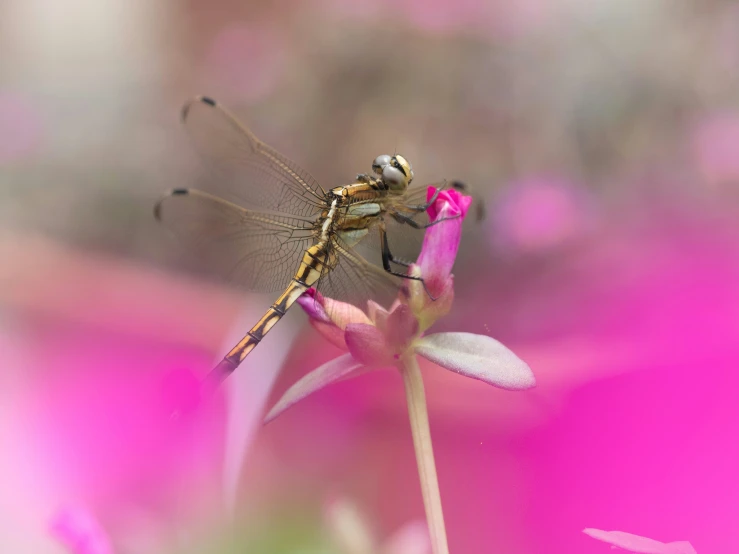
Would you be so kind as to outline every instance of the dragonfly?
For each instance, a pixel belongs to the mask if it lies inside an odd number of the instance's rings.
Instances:
[[[283,291],[265,313],[208,375],[218,383],[237,368],[298,299],[311,287],[332,298],[354,301],[370,297],[377,290],[396,290],[403,279],[424,279],[408,275],[405,269],[411,264],[391,251],[388,235],[391,229],[411,229],[411,233],[401,232],[402,243],[416,243],[421,229],[444,220],[429,222],[424,213],[444,188],[450,186],[464,190],[462,182],[440,183],[432,197],[426,200],[427,187],[409,187],[415,176],[410,162],[400,154],[377,156],[372,163],[372,173],[359,175],[348,184],[325,189],[304,169],[259,139],[228,110],[209,97],[199,96],[182,107],[181,119],[197,149],[208,166],[210,180],[205,188],[174,188],[155,203],[154,216],[189,247],[200,253],[208,267],[248,290],[259,291]],[[374,261],[358,247],[365,242],[375,254]]]

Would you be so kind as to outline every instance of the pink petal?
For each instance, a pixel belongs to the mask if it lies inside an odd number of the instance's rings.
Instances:
[[[372,323],[367,316],[362,310],[351,304],[342,302],[326,297],[311,287],[302,296],[298,298],[298,302],[311,319],[311,321],[319,321],[325,323],[334,325],[343,330],[348,323]]]
[[[446,190],[439,193],[437,198],[428,211],[433,222],[444,218],[448,220],[428,228],[425,233],[422,248],[417,263],[420,268],[427,287],[433,296],[437,296],[441,293],[451,273],[461,238],[463,219],[471,203],[472,199],[459,193],[455,190]],[[433,186],[429,190],[429,200],[433,193]]]
[[[450,207],[452,215],[460,215],[464,218],[472,202],[472,198],[461,193],[455,189],[446,189],[439,193],[436,200],[428,209],[428,214],[432,221],[437,219],[440,210],[444,207]],[[427,192],[427,202],[431,200],[437,189],[431,185]]]
[[[265,423],[268,423],[299,401],[333,383],[359,375],[358,371],[363,365],[347,353],[322,365],[310,372],[289,388],[265,417]]]
[[[311,319],[310,322],[311,326],[315,329],[327,340],[332,344],[343,350],[347,350],[347,346],[345,340],[345,332],[341,329],[332,323],[326,323],[316,320]]]
[[[489,336],[466,333],[440,333],[427,336],[417,340],[414,345],[416,353],[440,366],[465,376],[480,380],[494,386],[509,390],[521,390],[533,387],[535,383],[534,375],[528,365],[502,344]]]
[[[569,180],[556,176],[533,175],[509,183],[498,196],[490,222],[493,242],[503,248],[514,250],[533,251],[551,248],[586,234],[594,225],[596,212],[594,200],[584,188]]]
[[[178,368],[171,370],[164,375],[161,386],[163,409],[167,413],[175,415],[190,415],[200,406],[202,398],[202,380],[189,369]]]
[[[324,305],[324,297],[315,288],[311,287],[302,295],[298,298],[297,302],[311,319],[327,323],[331,322]]]
[[[384,330],[385,326],[385,323],[390,312],[386,310],[380,305],[372,300],[367,301],[367,313],[369,317],[373,324],[381,330]]]
[[[405,351],[411,340],[415,338],[419,330],[419,323],[407,305],[399,305],[390,313],[386,323],[386,329],[384,334],[388,344],[395,354],[399,354]]]
[[[51,523],[51,533],[75,554],[113,554],[114,550],[108,537],[95,518],[87,509],[79,506],[69,506],[63,508],[56,514]]]
[[[352,304],[338,301],[330,298],[324,298],[324,306],[329,318],[335,325],[341,329],[345,329],[347,325],[352,323],[371,324],[372,322],[362,310]]]
[[[423,285],[420,281],[414,280],[407,280],[405,284],[405,290],[408,304],[419,323],[419,331],[424,332],[433,325],[434,322],[443,317],[450,311],[454,300],[454,276],[450,275],[441,289],[435,293],[435,299],[430,298]],[[409,274],[421,276],[421,271],[412,263]]]
[[[345,337],[346,343],[350,353],[357,360],[363,364],[369,366],[377,366],[388,365],[393,362],[393,354],[395,353],[387,342],[384,334],[374,326],[369,324],[351,324],[346,327]]]
[[[604,531],[596,529],[587,528],[582,532],[596,539],[633,553],[642,554],[696,554],[695,550],[689,542],[683,541],[664,543],[651,539],[620,531]]]
[[[381,550],[382,554],[431,554],[432,550],[428,527],[424,520],[417,520],[406,524],[393,534],[383,545]]]

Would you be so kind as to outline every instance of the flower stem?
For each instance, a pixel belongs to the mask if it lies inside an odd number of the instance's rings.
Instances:
[[[432,444],[423,381],[415,354],[404,356],[399,367],[403,378],[408,406],[409,416],[422,493],[431,540],[433,554],[448,554],[448,547]]]

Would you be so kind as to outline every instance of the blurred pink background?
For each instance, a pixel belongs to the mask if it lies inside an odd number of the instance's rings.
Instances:
[[[257,422],[263,409],[303,373],[338,354],[309,328],[300,312],[291,312],[218,398],[179,418],[169,418],[170,407],[189,393],[188,373],[204,374],[274,299],[229,288],[188,256],[154,221],[151,208],[162,190],[198,184],[204,171],[178,120],[180,105],[192,95],[207,94],[227,105],[258,134],[331,187],[349,181],[383,152],[398,151],[412,161],[418,182],[460,178],[485,200],[486,220],[468,227],[456,265],[456,307],[436,329],[491,334],[530,364],[539,386],[528,392],[502,392],[428,365],[423,366],[441,489],[452,553],[599,553],[609,549],[580,532],[586,527],[624,530],[663,541],[689,540],[700,554],[739,551],[739,376],[739,193],[739,11],[730,0],[565,1],[357,2],[343,0],[292,2],[77,0],[58,5],[40,0],[0,0],[0,300],[0,552],[61,554],[66,548],[49,530],[65,505],[84,506],[107,534],[115,552],[323,552],[341,554],[323,509],[336,496],[357,504],[378,542],[424,515],[400,377],[391,371],[370,374],[320,392],[262,429]]]

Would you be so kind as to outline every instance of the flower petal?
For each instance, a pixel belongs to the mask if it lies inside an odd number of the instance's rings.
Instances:
[[[384,333],[388,344],[395,354],[404,352],[413,338],[418,334],[419,328],[419,322],[413,314],[411,310],[407,305],[399,304],[390,314],[386,322],[386,328]]]
[[[272,420],[296,403],[313,393],[331,384],[360,374],[357,370],[363,367],[361,363],[354,359],[351,355],[347,353],[326,363],[311,371],[290,387],[272,408],[265,418],[265,423]]]
[[[439,192],[435,200],[428,210],[429,217],[435,224],[426,229],[421,250],[416,263],[424,280],[423,294],[418,286],[409,288],[411,301],[416,297],[416,302],[426,303],[424,297],[429,293],[434,297],[439,297],[447,285],[456,256],[461,238],[463,220],[472,201],[471,197],[463,195],[456,190],[452,189]],[[430,187],[427,194],[429,200],[434,196],[436,189]],[[418,309],[413,310],[418,316]]]
[[[330,298],[324,297],[324,306],[330,320],[341,329],[345,329],[348,324],[355,323],[370,324],[372,323],[364,311],[352,304],[339,301]]]
[[[459,214],[464,218],[472,202],[472,197],[464,195],[455,189],[447,189],[439,192],[435,201],[427,210],[429,216],[433,221],[437,218],[439,210],[443,207],[449,205],[454,212]],[[431,200],[436,191],[436,187],[430,186],[427,191],[427,202]]]
[[[582,532],[598,540],[608,543],[613,547],[617,547],[633,553],[642,554],[696,554],[695,550],[689,542],[685,541],[680,541],[668,543],[663,543],[655,540],[632,534],[620,531],[604,531],[590,528],[586,528]]]
[[[298,302],[312,320],[335,325],[343,330],[350,323],[372,323],[363,311],[354,305],[323,296],[320,292],[311,287],[302,295],[298,298]]]
[[[407,280],[401,293],[405,293],[406,301],[419,322],[419,329],[423,333],[439,319],[447,314],[451,309],[454,299],[454,276],[450,274],[441,290],[437,291],[435,299],[431,298],[420,281],[416,280]],[[421,276],[421,269],[415,264],[411,264],[408,275]]]
[[[311,319],[311,321],[318,321],[326,323],[331,322],[324,306],[324,297],[315,288],[311,287],[297,299],[297,302]]]
[[[310,319],[309,321],[312,327],[322,335],[327,340],[332,344],[343,350],[347,350],[347,346],[344,337],[345,332],[332,323],[327,323],[314,319]]]
[[[382,331],[385,327],[385,323],[389,314],[390,313],[380,305],[372,300],[368,300],[367,305],[367,313],[370,319],[375,326]]]
[[[458,210],[454,210],[449,206],[443,206],[438,213],[439,219],[447,219],[437,224],[432,226],[427,229],[423,239],[422,248],[416,263],[420,266],[421,272],[429,291],[435,296],[439,294],[450,274],[458,251],[462,233],[462,219]]]
[[[480,380],[494,386],[510,390],[521,390],[535,386],[535,378],[529,366],[501,343],[488,336],[459,332],[461,333],[442,333],[430,335],[417,340],[414,345],[416,353],[445,368],[465,376]]]
[[[432,548],[427,524],[422,520],[415,520],[404,525],[387,539],[383,545],[381,550],[382,554],[431,554]]]
[[[372,325],[358,323],[360,324],[349,324],[346,329],[345,336],[345,340],[350,353],[357,360],[363,364],[369,366],[374,366],[387,365],[392,363],[394,353],[388,344],[385,337],[382,332]]]
[[[62,542],[75,554],[113,554],[114,550],[107,535],[93,515],[84,506],[65,506],[55,515],[51,523],[51,533]]]

